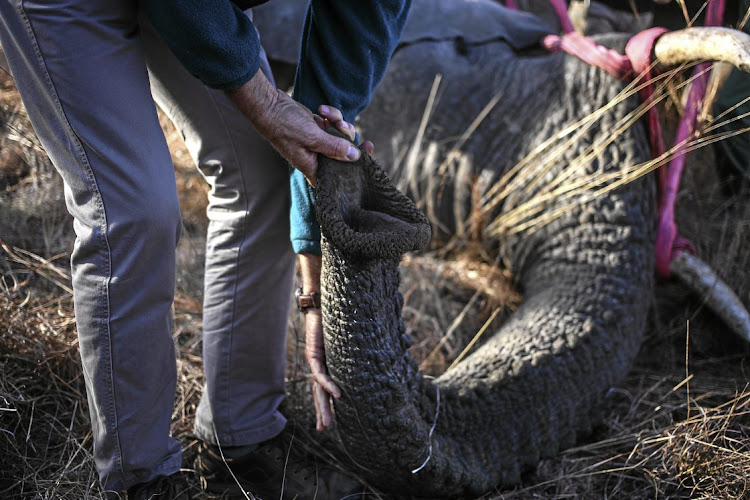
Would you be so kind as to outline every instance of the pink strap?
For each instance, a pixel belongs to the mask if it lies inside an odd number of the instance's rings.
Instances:
[[[587,63],[601,68],[616,77],[624,79],[630,75],[632,68],[630,60],[626,57],[612,50],[597,44],[591,38],[585,37],[576,32],[567,33],[561,37],[556,35],[549,35],[544,38],[542,43],[545,48],[552,52],[564,51],[579,58]]]
[[[675,141],[677,145],[676,153],[668,167],[659,169],[659,222],[656,246],[656,275],[663,277],[669,277],[671,260],[683,251],[696,252],[690,241],[678,235],[674,217],[674,206],[681,176],[687,156],[687,141],[693,133],[697,124],[697,117],[705,94],[711,63],[704,63],[697,66],[693,74],[695,78],[688,97],[688,101],[679,125]],[[542,43],[544,47],[553,52],[564,51],[619,78],[628,79],[639,74],[645,83],[653,78],[651,62],[655,43],[668,30],[661,28],[653,28],[637,34],[627,43],[625,56],[600,46],[589,38],[576,33],[568,14],[565,0],[549,0],[563,28],[564,36],[550,35],[545,37]],[[651,105],[648,110],[649,136],[653,158],[664,155],[665,149],[657,107]],[[725,0],[709,0],[706,17],[706,26],[720,25],[723,17]],[[639,93],[643,102],[651,103],[654,92],[653,85],[645,85]],[[505,0],[508,8],[517,9],[516,0]]]
[[[711,63],[702,63],[695,68],[692,75],[694,79],[689,93],[686,106],[679,124],[675,139],[676,152],[667,169],[660,169],[665,174],[660,176],[659,221],[656,246],[656,270],[657,276],[666,277],[670,275],[670,261],[683,251],[695,252],[694,246],[687,240],[678,236],[677,229],[674,218],[674,207],[679,187],[680,180],[687,157],[687,142],[696,129],[698,115],[703,103],[710,74]],[[713,26],[721,24],[724,11],[724,0],[709,0],[706,18],[706,26]]]
[[[687,142],[694,132],[697,124],[697,119],[706,90],[711,63],[701,63],[695,69],[693,74],[694,78],[688,97],[687,103],[682,115],[675,138],[677,149],[673,158],[670,162],[665,177],[660,177],[661,184],[659,206],[660,213],[656,247],[656,271],[658,276],[666,277],[670,276],[670,262],[685,248],[676,248],[675,243],[677,236],[677,229],[674,218],[674,207],[678,192],[680,179],[687,159]]]
[[[560,21],[563,33],[571,33],[575,31],[567,11],[567,6],[565,0],[549,0],[552,6]]]
[[[625,52],[632,64],[633,72],[645,82],[649,82],[653,76],[653,70],[651,62],[655,44],[659,37],[669,31],[664,28],[652,28],[637,34],[630,39],[626,45]],[[663,155],[665,149],[658,110],[657,106],[650,106],[647,113],[649,139],[653,159]],[[653,85],[646,85],[639,91],[642,102],[650,104],[653,99],[654,90]],[[666,182],[667,169],[663,168],[659,170],[659,184],[661,185]]]

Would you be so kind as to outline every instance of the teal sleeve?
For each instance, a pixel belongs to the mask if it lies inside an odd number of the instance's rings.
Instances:
[[[314,191],[301,173],[295,169],[290,169],[290,186],[291,196],[290,219],[290,236],[295,253],[304,253],[321,254],[320,239],[320,232],[315,215],[314,204]]]
[[[346,121],[353,123],[356,117],[370,102],[373,92],[384,76],[389,60],[396,48],[405,24],[411,0],[361,0],[355,1],[311,0],[305,19],[300,57],[293,96],[296,100],[315,112],[320,105],[328,104],[341,110]],[[315,216],[313,190],[298,171],[293,170],[290,176],[291,199],[290,236],[295,252],[320,254],[320,232]]]
[[[254,26],[249,18],[229,0],[140,0],[145,13],[156,30],[187,70],[207,85],[219,89],[230,89],[240,87],[254,76],[259,68],[260,41]]]

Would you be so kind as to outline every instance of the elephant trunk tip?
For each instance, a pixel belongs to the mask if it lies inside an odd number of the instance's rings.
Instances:
[[[421,249],[429,242],[431,235],[430,225],[427,219],[411,200],[398,191],[392,184],[383,170],[370,156],[363,152],[361,158],[355,163],[346,163],[327,158],[320,158],[316,194],[316,213],[323,235],[334,243],[339,250],[352,257],[359,259],[399,259],[407,252]]]

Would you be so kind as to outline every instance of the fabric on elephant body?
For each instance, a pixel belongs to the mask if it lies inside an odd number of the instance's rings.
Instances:
[[[494,1],[488,0],[476,0],[471,2],[471,8],[467,8],[466,0],[423,0],[414,2],[401,41],[402,45],[415,43],[419,41],[458,39],[470,44],[482,43],[494,40],[502,40],[515,49],[519,50],[537,45],[542,37],[553,32],[552,28],[546,24],[536,15],[507,8]]]
[[[519,50],[537,45],[544,36],[554,32],[553,28],[532,13],[515,11],[490,0],[414,0],[399,45],[407,45],[430,40],[461,40],[472,45],[502,40],[515,49]],[[307,0],[275,0],[253,10],[258,30],[271,60],[295,64],[299,58],[300,37]]]

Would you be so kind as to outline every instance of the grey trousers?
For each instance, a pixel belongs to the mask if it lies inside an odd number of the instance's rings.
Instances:
[[[95,460],[104,488],[118,490],[180,469],[181,446],[169,433],[176,383],[175,354],[170,329],[175,280],[175,249],[181,226],[172,162],[156,115],[154,101],[169,115],[185,138],[189,150],[210,185],[203,342],[206,383],[196,418],[196,435],[208,441],[233,446],[256,443],[277,435],[286,423],[278,408],[283,396],[286,327],[294,263],[288,232],[288,171],[285,163],[258,135],[221,92],[210,90],[188,74],[149,27],[140,26],[135,0],[0,0],[0,41],[36,133],[64,180],[67,207],[73,216],[76,236],[72,265],[76,320],[93,429]]]

